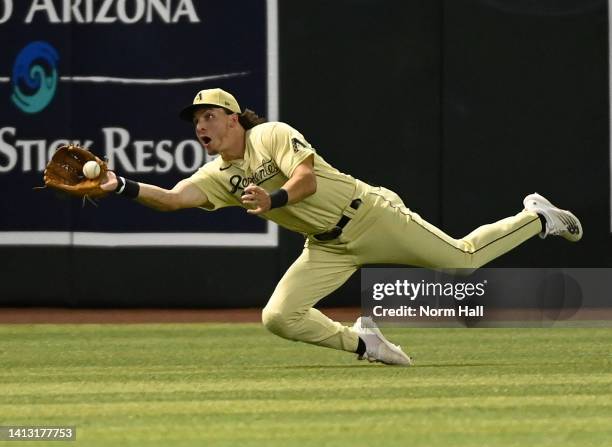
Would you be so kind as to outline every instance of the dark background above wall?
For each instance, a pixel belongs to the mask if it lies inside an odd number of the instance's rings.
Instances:
[[[559,239],[540,241],[536,237],[490,266],[523,267],[538,266],[599,267],[612,265],[610,223],[607,13],[604,1],[564,2],[565,9],[554,9],[552,3],[520,2],[498,0],[396,1],[351,0],[295,2],[279,1],[280,119],[299,129],[324,158],[339,169],[372,184],[382,184],[399,193],[411,209],[457,238],[479,226],[521,210],[523,196],[536,190],[581,217],[585,230],[584,240],[575,245]],[[1,247],[2,287],[1,305],[49,305],[99,307],[224,307],[263,306],[283,272],[298,255],[304,239],[281,229],[278,249],[171,248],[119,249],[36,247]],[[325,305],[359,305],[359,274],[321,304]],[[253,278],[248,282],[241,280],[246,270]]]

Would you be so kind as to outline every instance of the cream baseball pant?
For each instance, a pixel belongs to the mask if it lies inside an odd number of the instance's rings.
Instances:
[[[539,216],[532,212],[523,211],[511,217],[480,227],[461,239],[454,239],[409,210],[397,194],[387,189],[358,182],[355,198],[361,198],[362,204],[356,211],[348,206],[344,213],[351,218],[338,239],[324,242],[308,237],[303,251],[281,279],[262,313],[263,325],[273,333],[284,338],[351,352],[356,352],[359,336],[349,328],[330,319],[313,307],[317,302],[341,286],[363,264],[404,264],[412,266],[430,268],[477,268],[498,257],[542,231]]]

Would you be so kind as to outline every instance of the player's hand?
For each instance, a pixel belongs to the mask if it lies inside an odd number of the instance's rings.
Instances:
[[[267,191],[260,187],[250,183],[244,190],[244,193],[241,197],[241,202],[248,207],[247,213],[256,215],[264,213],[271,209],[271,200]]]
[[[107,171],[106,174],[106,178],[104,179],[100,185],[100,189],[107,191],[115,191],[117,187],[118,183],[117,177],[115,173],[111,171]]]

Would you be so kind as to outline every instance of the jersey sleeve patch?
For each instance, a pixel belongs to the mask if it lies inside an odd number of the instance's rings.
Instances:
[[[282,173],[288,178],[290,178],[296,167],[309,157],[315,153],[312,147],[302,135],[298,131],[283,123],[277,123],[271,130],[269,151],[274,161]]]

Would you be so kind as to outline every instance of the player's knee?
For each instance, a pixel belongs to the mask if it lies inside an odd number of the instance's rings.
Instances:
[[[265,307],[262,312],[262,322],[265,327],[271,332],[276,335],[281,337],[291,339],[291,329],[288,320],[284,314],[278,310],[266,308]]]
[[[471,274],[475,270],[481,267],[483,263],[482,261],[482,257],[473,252],[467,252],[463,263],[461,266],[462,271],[462,276],[467,276]]]
[[[463,252],[462,256],[458,257],[455,262],[451,263],[457,265],[452,265],[452,269],[457,271],[455,274],[461,276],[466,276],[471,274],[471,270],[479,268],[482,264],[481,257],[477,254],[477,250],[472,241],[465,239],[459,239],[457,246]],[[457,269],[465,269],[465,272],[461,272]]]

